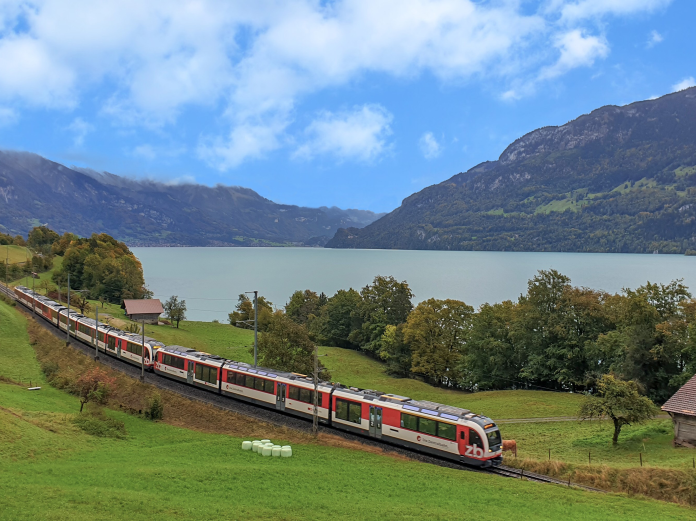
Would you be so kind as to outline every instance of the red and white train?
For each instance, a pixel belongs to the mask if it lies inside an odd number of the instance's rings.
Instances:
[[[67,308],[22,286],[16,286],[15,293],[20,302],[65,331],[69,322],[71,334],[97,350],[138,366],[143,366],[159,375],[253,404],[307,419],[313,418],[314,388],[312,379],[304,375],[257,367],[175,345],[167,346],[151,338],[130,334],[100,323],[97,331],[95,321],[71,310],[68,318]],[[499,430],[491,419],[464,409],[375,391],[344,386],[338,383],[320,382],[318,386],[318,420],[329,426],[482,468],[502,463],[502,442]]]

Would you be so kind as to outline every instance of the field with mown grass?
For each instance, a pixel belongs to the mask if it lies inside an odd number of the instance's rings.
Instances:
[[[27,333],[27,318],[0,301],[0,350],[3,362],[0,369],[0,519],[92,520],[97,519],[458,519],[588,519],[679,520],[693,519],[693,510],[672,504],[612,494],[601,494],[431,466],[390,456],[308,442],[294,443],[292,459],[265,458],[240,449],[241,437],[186,429],[108,409],[101,412],[94,410],[90,422],[118,424],[121,430],[101,430],[112,438],[89,434],[101,431],[74,420],[80,405],[75,397],[46,385]],[[32,339],[42,356],[55,356],[61,343],[45,338],[46,332],[30,324]],[[43,390],[31,392],[10,382],[19,372],[41,384]],[[66,350],[65,357],[82,357],[82,364],[94,364],[89,358]]]
[[[26,247],[14,245],[2,245],[0,248],[0,260],[4,261],[8,260],[9,264],[22,263],[26,262],[29,259],[31,259],[31,255]]]
[[[679,469],[692,469],[696,450],[672,446],[673,434],[673,425],[670,419],[657,419],[642,425],[623,426],[617,446],[612,446],[613,423],[609,421],[571,421],[540,423],[506,424],[500,426],[504,436],[517,442],[519,459],[528,458],[547,461],[551,449],[551,459],[576,464],[590,464],[590,457],[592,464],[624,468],[640,466],[640,453],[645,467],[655,466]],[[506,460],[511,459],[506,454]]]

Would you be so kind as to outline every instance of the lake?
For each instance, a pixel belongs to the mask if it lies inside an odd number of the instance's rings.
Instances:
[[[331,296],[339,289],[359,289],[371,282],[376,275],[389,275],[408,282],[415,296],[414,303],[430,298],[451,298],[461,300],[475,307],[487,302],[491,303],[517,299],[526,290],[527,282],[538,270],[553,268],[570,277],[573,284],[617,293],[624,287],[636,288],[647,281],[666,283],[681,277],[687,285],[696,291],[696,257],[667,255],[564,253],[474,252],[329,249],[316,248],[131,248],[142,263],[147,286],[163,301],[174,294],[187,301],[187,319],[201,321],[226,320],[228,312],[232,311],[241,292],[257,290],[277,307],[284,306],[294,291],[308,289]]]

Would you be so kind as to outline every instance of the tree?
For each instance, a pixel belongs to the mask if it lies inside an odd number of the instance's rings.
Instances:
[[[409,315],[404,328],[404,341],[411,345],[412,371],[423,375],[441,385],[453,386],[458,385],[460,377],[459,369],[470,332],[473,308],[460,301],[454,300],[440,300],[431,298],[419,304]]]
[[[80,310],[80,314],[91,311],[91,305],[84,294],[80,292],[72,293],[71,291],[71,302],[72,306]]]
[[[349,339],[354,323],[353,314],[357,309],[362,299],[359,293],[352,288],[348,290],[338,290],[337,293],[328,299],[326,305],[322,307],[318,319],[311,325],[311,331],[315,331],[321,342],[327,345],[354,349],[359,346]]]
[[[365,286],[361,291],[361,300],[351,315],[355,323],[348,340],[359,345],[361,349],[376,355],[381,350],[381,340],[387,325],[397,325],[405,322],[413,307],[411,301],[413,295],[406,281],[399,282],[393,277],[376,276],[372,284]]]
[[[622,426],[636,423],[640,424],[655,417],[657,413],[657,408],[649,398],[640,395],[638,385],[633,381],[624,381],[611,374],[607,374],[602,376],[598,383],[596,396],[587,395],[578,413],[578,417],[583,420],[588,419],[601,419],[608,417],[613,421],[614,429],[612,443],[616,446]]]
[[[52,291],[55,287],[49,280],[45,279],[46,280],[42,280],[39,284],[39,288],[44,290],[46,296],[48,295],[49,291]]]
[[[32,248],[40,251],[43,253],[50,253],[53,243],[59,240],[60,236],[54,231],[45,226],[39,226],[32,229],[28,236],[27,245]]]
[[[491,305],[486,303],[480,307],[479,312],[472,317],[472,327],[467,346],[467,352],[460,369],[462,376],[462,383],[465,388],[481,390],[490,389],[504,389],[514,387],[525,364],[527,355],[522,343],[518,342],[519,306],[511,301],[504,302]]]
[[[180,321],[186,320],[186,305],[185,300],[178,301],[178,296],[172,296],[167,300],[163,306],[163,308],[167,316],[172,323],[176,322],[176,327],[179,328]]]
[[[258,352],[261,365],[286,371],[309,375],[314,373],[314,354],[315,344],[310,340],[307,328],[296,323],[288,317],[281,311],[277,311],[271,317],[267,331],[263,332],[259,339]],[[324,380],[330,380],[331,376],[323,365],[319,363],[319,377]]]
[[[379,352],[379,357],[387,363],[387,372],[392,375],[402,377],[409,377],[412,365],[412,357],[411,346],[404,341],[404,323],[397,326],[391,325],[387,325],[381,340],[381,348]]]
[[[237,304],[234,311],[228,315],[228,320],[231,325],[242,328],[253,329],[254,311],[253,301],[244,293],[239,295]],[[258,327],[259,331],[265,331],[273,313],[273,304],[267,300],[262,296],[258,296]]]
[[[81,375],[79,379],[72,385],[72,392],[77,395],[81,403],[80,412],[82,412],[84,405],[89,402],[93,402],[101,404],[105,403],[109,396],[111,387],[115,384],[115,378],[111,377],[102,369],[98,367],[94,368]]]
[[[299,324],[307,325],[311,317],[316,317],[320,311],[320,299],[318,294],[308,289],[304,291],[299,290],[294,292],[285,308],[286,315],[292,320]]]

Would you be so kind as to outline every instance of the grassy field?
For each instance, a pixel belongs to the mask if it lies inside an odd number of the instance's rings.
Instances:
[[[666,503],[611,494],[604,495],[436,467],[392,457],[312,443],[294,444],[292,459],[265,458],[240,449],[241,438],[219,434],[209,434],[149,421],[116,411],[106,410],[106,418],[124,423],[125,435],[121,439],[89,435],[74,422],[79,405],[76,398],[45,385],[26,332],[26,320],[14,310],[0,302],[0,335],[3,360],[0,387],[0,519],[48,519],[52,520],[113,519],[460,519],[468,517],[485,520],[506,519],[692,519],[694,510]],[[19,372],[44,384],[39,392],[28,392],[24,387],[5,382]]]
[[[10,264],[20,263],[24,263],[29,259],[31,259],[31,255],[28,251],[26,247],[14,245],[2,245],[0,248],[0,260],[4,261],[8,260]]]
[[[615,448],[610,444],[614,425],[609,421],[593,422],[555,422],[540,424],[512,424],[500,426],[506,437],[517,441],[518,449],[518,458],[548,459],[548,452],[551,448],[551,459],[577,464],[588,464],[591,452],[592,463],[626,468],[640,466],[640,452],[643,458],[643,465],[687,469],[692,468],[693,460],[696,456],[696,449],[672,447],[673,429],[671,420],[655,420],[643,425],[624,426],[622,429],[618,444]]]

